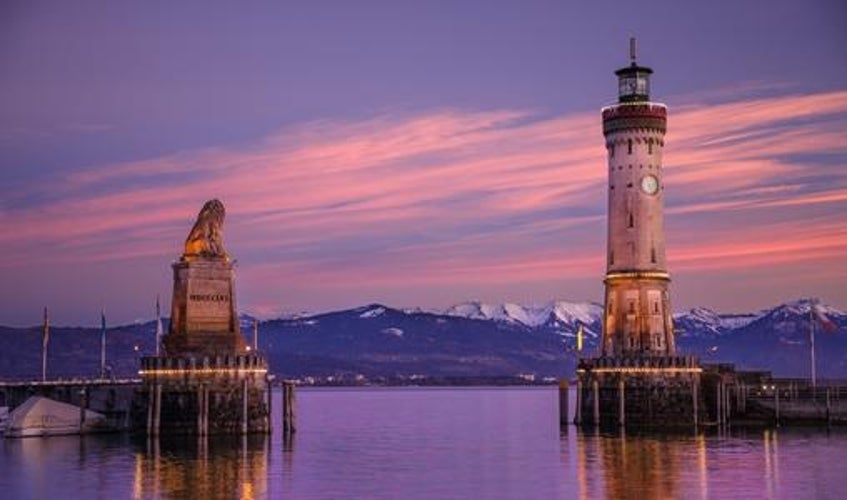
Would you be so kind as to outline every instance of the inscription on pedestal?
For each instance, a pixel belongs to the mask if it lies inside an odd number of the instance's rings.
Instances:
[[[192,324],[189,329],[200,328],[200,325],[206,325],[201,328],[229,330],[233,314],[233,310],[230,290],[231,282],[222,280],[197,280],[188,282],[188,296],[186,312],[187,318]]]

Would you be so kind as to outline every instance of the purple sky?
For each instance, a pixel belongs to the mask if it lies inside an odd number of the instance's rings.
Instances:
[[[488,1],[472,2],[233,2],[5,1],[0,6],[0,241],[0,324],[35,324],[46,304],[56,324],[95,324],[102,306],[113,323],[151,318],[156,294],[169,301],[170,267],[203,201],[218,196],[228,207],[225,243],[238,262],[239,308],[265,317],[298,310],[320,311],[378,301],[392,305],[438,308],[466,300],[531,302],[601,300],[605,229],[605,160],[598,108],[615,100],[615,69],[627,63],[627,37],[637,35],[641,62],[654,68],[653,99],[670,105],[666,155],[668,255],[675,309],[702,305],[725,311],[752,310],[801,296],[817,296],[836,307],[847,308],[847,164],[847,6],[839,1],[707,2]]]

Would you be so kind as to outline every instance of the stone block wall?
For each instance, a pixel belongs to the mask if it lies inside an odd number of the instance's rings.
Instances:
[[[257,355],[239,355],[196,358],[162,357],[143,357],[141,374],[143,382],[133,409],[134,429],[142,433],[170,435],[261,433],[270,432],[269,384],[267,380],[267,362]],[[244,420],[246,404],[246,427]]]
[[[703,403],[699,366],[696,358],[684,356],[665,356],[661,357],[621,358],[610,357],[585,359],[581,361],[578,373],[578,422],[584,424],[595,424],[595,411],[599,416],[599,426],[618,426],[623,424],[627,427],[639,428],[686,427],[704,423],[706,409]]]

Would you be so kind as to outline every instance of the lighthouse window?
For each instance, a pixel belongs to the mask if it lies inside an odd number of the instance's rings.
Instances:
[[[659,306],[658,302],[653,302],[653,310],[654,314],[658,314],[659,312]]]
[[[657,262],[656,259],[656,253],[655,248],[651,248],[651,263],[655,264]]]
[[[632,139],[628,139],[628,154],[632,154],[633,150],[632,152],[633,146]]]
[[[653,142],[654,141],[650,140],[648,142],[648,154],[653,154]]]
[[[628,226],[629,228],[633,228],[634,226],[634,219],[632,213],[629,213],[628,218]]]
[[[614,143],[611,143],[608,148],[610,157],[614,157],[615,150],[615,146]]]

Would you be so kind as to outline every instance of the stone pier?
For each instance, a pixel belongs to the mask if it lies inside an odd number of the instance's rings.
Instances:
[[[141,373],[143,382],[134,412],[138,427],[151,436],[172,434],[195,435],[255,433],[269,433],[271,428],[269,403],[270,387],[267,381],[267,363],[260,355],[241,355],[195,358],[167,357],[143,357]]]
[[[697,358],[693,356],[624,356],[586,358],[581,360],[577,370],[578,384],[577,407],[574,422],[585,425],[618,426],[645,428],[674,427],[695,427],[705,416],[700,388],[702,369]]]

